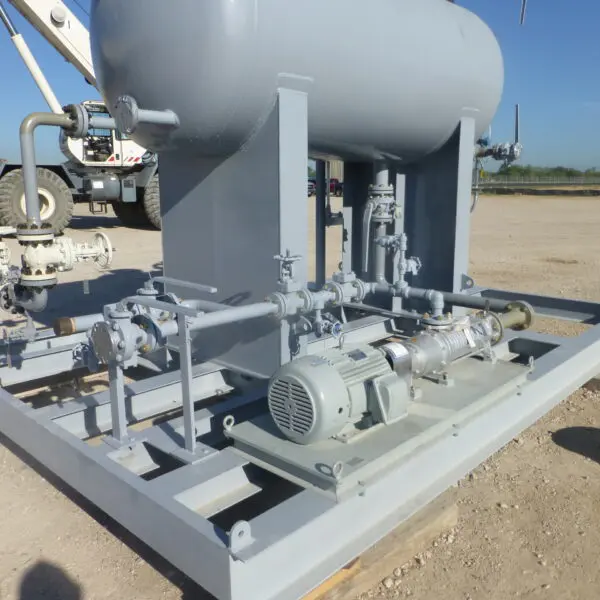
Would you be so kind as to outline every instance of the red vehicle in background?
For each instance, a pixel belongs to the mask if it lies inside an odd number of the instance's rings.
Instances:
[[[329,190],[330,194],[334,195],[339,197],[343,195],[343,182],[341,182],[336,178],[331,178],[330,181]],[[312,178],[308,178],[309,186],[314,185],[313,192],[316,192],[316,179]]]

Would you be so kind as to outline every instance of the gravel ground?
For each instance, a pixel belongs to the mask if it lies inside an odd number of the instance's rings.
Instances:
[[[458,526],[444,535],[407,565],[400,565],[364,598],[402,598],[466,600],[504,600],[508,598],[589,599],[599,596],[600,578],[595,567],[600,557],[600,531],[594,524],[600,510],[598,468],[600,457],[600,431],[595,427],[600,417],[600,395],[593,382],[576,393],[448,492],[461,508]],[[33,469],[28,460],[7,443],[0,450],[0,592],[1,600],[80,599],[206,600],[206,594],[104,515],[42,471]],[[597,199],[497,197],[482,198],[474,216],[471,273],[479,284],[595,300],[600,299],[600,236],[600,210]],[[61,314],[86,313],[121,294],[114,289],[127,283],[127,293],[152,270],[160,269],[160,235],[156,232],[123,230],[112,217],[88,218],[80,207],[73,236],[84,239],[87,227],[104,227],[117,249],[113,271],[98,278],[91,266],[66,275],[53,297],[53,306],[44,323]],[[543,321],[541,330],[568,335],[578,333],[582,327]],[[328,258],[330,268],[339,261],[340,229],[331,234]],[[85,296],[80,278],[89,278],[92,294]]]

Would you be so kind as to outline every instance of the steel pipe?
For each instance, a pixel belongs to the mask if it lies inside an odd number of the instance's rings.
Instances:
[[[379,283],[386,283],[386,276],[385,272],[387,253],[387,249],[385,246],[375,243],[374,252],[374,280]],[[387,223],[378,223],[373,239],[376,243],[376,239],[383,238],[387,233]]]
[[[233,308],[229,307],[225,309],[220,308],[207,314],[203,314],[193,317],[189,317],[189,331],[198,331],[214,327],[231,324],[243,321],[278,313],[279,308],[276,304],[269,302],[253,304]],[[167,337],[178,334],[178,320],[172,319],[161,324],[160,329],[163,336]],[[184,317],[178,315],[179,319]],[[191,301],[193,304],[197,301]]]
[[[269,302],[262,302],[218,311],[198,317],[192,320],[190,327],[190,331],[198,331],[218,326],[225,325],[270,315],[277,313],[279,309],[276,304]]]
[[[72,118],[65,114],[41,113],[32,113],[23,120],[20,127],[20,135],[21,153],[25,198],[27,221],[32,224],[41,226],[40,205],[38,193],[34,135],[35,129],[40,125],[54,126],[68,129],[74,125]]]
[[[181,301],[181,305],[200,311],[209,313],[214,312],[231,309],[232,307],[226,304],[206,300],[194,299]]]
[[[101,312],[95,314],[91,314],[72,317],[63,317],[56,319],[53,325],[54,333],[58,336],[64,336],[86,331],[92,327],[96,322],[104,320],[104,316]],[[202,300],[191,299],[183,301],[182,305],[195,310],[206,312],[215,312],[230,309],[228,305]],[[177,329],[176,324],[173,332],[167,335],[175,334]]]
[[[117,125],[115,119],[110,117],[105,117],[91,116],[89,119],[89,129],[98,129],[117,130]]]
[[[495,312],[501,313],[506,311],[510,303],[503,300],[488,298],[466,294],[442,292],[443,297],[446,304],[461,306],[466,308],[479,309],[486,309]]]
[[[54,333],[58,336],[65,336],[86,331],[92,327],[97,322],[104,320],[104,315],[101,313],[70,317],[63,317],[56,319],[53,325]]]

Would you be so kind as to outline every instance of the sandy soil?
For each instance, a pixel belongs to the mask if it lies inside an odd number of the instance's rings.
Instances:
[[[590,383],[449,491],[461,508],[458,528],[445,534],[408,565],[401,565],[365,597],[467,600],[505,600],[509,598],[590,599],[600,596],[600,578],[596,566],[600,558],[600,531],[595,522],[600,511],[598,467],[600,460],[600,395]],[[62,486],[7,443],[0,450],[0,596],[1,600],[84,599],[205,600],[205,593],[101,513]],[[596,300],[600,299],[600,204],[595,199],[506,197],[482,198],[473,219],[471,274],[479,284]],[[103,226],[118,249],[112,271],[99,277],[91,267],[67,275],[53,297],[52,312],[43,322],[47,323],[60,314],[91,312],[121,294],[114,289],[126,283],[130,290],[160,265],[160,235],[155,232],[133,232],[121,229],[113,218],[89,219],[82,207],[74,224],[76,238],[86,237],[86,227]],[[328,262],[331,269],[339,260],[340,228],[329,239]],[[573,336],[581,328],[544,321],[541,329]],[[86,295],[80,279],[89,277],[92,294]]]

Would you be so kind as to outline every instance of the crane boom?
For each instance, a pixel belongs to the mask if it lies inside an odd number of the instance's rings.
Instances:
[[[76,68],[91,85],[97,86],[91,54],[89,31],[66,5],[65,3],[59,0],[8,0],[39,33],[69,62]]]
[[[23,37],[17,30],[0,1],[0,20],[6,28],[18,52],[31,74],[36,84],[44,97],[52,112],[59,114],[63,113],[62,107],[55,94],[30,50]]]

